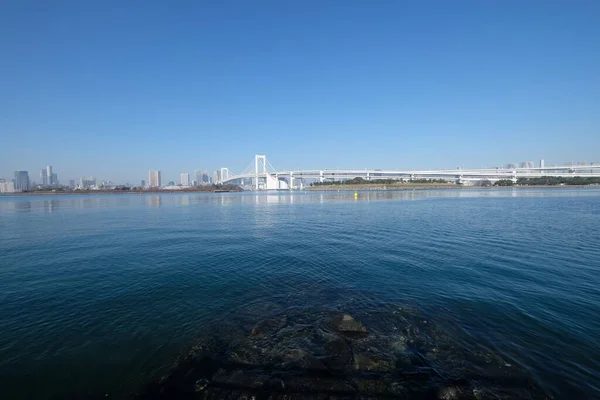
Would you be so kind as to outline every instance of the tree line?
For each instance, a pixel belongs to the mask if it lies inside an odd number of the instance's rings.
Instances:
[[[516,183],[509,179],[498,180],[494,184],[494,186],[512,186],[516,185],[533,186],[545,186],[568,185],[600,185],[600,177],[582,177],[578,176],[572,177],[565,177],[543,176],[544,177],[530,178],[526,178],[522,177],[517,179]]]
[[[410,183],[427,184],[431,184],[435,183],[442,184],[449,183],[445,180],[441,179],[412,179],[408,180],[400,179],[375,179],[367,180],[361,177],[357,177],[355,178],[346,180],[332,181],[315,182],[311,183],[311,186],[322,186],[345,185],[353,185],[376,184],[391,184]]]

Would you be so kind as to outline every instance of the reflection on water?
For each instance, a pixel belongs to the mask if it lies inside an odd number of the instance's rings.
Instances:
[[[224,193],[172,193],[146,195],[120,194],[108,195],[104,194],[68,195],[28,195],[0,196],[0,211],[14,210],[26,212],[41,210],[51,213],[61,208],[102,208],[115,206],[122,207],[130,207],[144,204],[153,208],[158,208],[164,205],[189,206],[203,204],[208,204],[226,206],[238,204],[255,204],[260,205],[321,203],[336,202],[364,202],[394,200],[400,201],[419,200],[430,198],[471,198],[490,197],[495,198],[518,197],[548,197],[588,195],[600,191],[598,188],[585,188],[525,189],[509,188],[507,189],[460,189],[426,190],[372,191],[358,191],[358,198],[354,197],[354,191],[334,191],[260,192]]]
[[[146,203],[150,205],[150,207],[155,208],[160,208],[162,200],[162,197],[159,195],[153,195],[145,197],[145,199]]]
[[[57,210],[59,206],[60,203],[59,200],[53,199],[51,200],[44,200],[44,211],[47,212],[52,213],[52,212]]]
[[[20,202],[16,202],[14,205],[15,209],[19,211],[31,211],[31,202],[29,201],[24,201]]]

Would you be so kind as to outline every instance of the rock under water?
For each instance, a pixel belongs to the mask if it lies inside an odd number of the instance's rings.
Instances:
[[[403,398],[408,399],[544,399],[549,397],[521,368],[497,355],[483,350],[468,349],[454,341],[414,309],[391,306],[383,309],[357,315],[349,313],[321,312],[276,315],[255,321],[248,320],[222,321],[201,334],[200,339],[179,358],[171,370],[161,378],[144,386],[132,397],[138,399],[297,399]]]

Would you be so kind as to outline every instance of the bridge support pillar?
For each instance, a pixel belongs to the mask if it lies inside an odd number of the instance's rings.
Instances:
[[[266,175],[267,171],[266,164],[266,156],[264,155],[255,155],[255,190],[259,190],[259,178],[260,174]],[[265,181],[265,185],[267,186],[268,182],[268,178],[266,183]],[[262,171],[260,171],[260,170],[262,166]]]
[[[289,190],[293,190],[294,182],[293,172],[290,172],[289,186]]]
[[[325,181],[324,180],[323,171],[322,170],[320,171],[319,172],[320,175],[319,180],[321,183]]]

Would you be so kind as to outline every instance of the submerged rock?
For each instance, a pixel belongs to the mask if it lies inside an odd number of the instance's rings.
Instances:
[[[196,381],[195,384],[194,390],[197,392],[199,392],[203,390],[207,387],[209,382],[208,381],[208,380],[203,378]]]
[[[358,334],[365,334],[368,332],[366,327],[361,323],[357,321],[351,316],[345,313],[340,319],[337,325],[337,330],[343,333]]]
[[[161,379],[147,385],[134,397],[140,399],[169,399],[188,398],[217,399],[347,399],[362,398],[479,399],[547,398],[544,393],[518,365],[488,352],[466,349],[436,327],[433,321],[412,310],[392,307],[358,315],[364,324],[349,314],[322,312],[274,315],[258,320],[226,320],[207,328],[196,343],[180,358],[168,374]]]
[[[458,389],[454,387],[446,387],[440,389],[438,397],[442,400],[455,400],[459,399],[459,397],[460,393]]]

